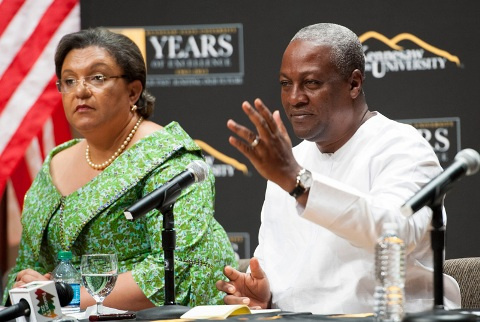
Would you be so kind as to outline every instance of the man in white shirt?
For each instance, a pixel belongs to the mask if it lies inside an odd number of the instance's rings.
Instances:
[[[230,282],[218,281],[217,288],[228,294],[223,298],[226,304],[247,304],[253,308],[278,308],[289,311],[308,311],[318,314],[353,313],[372,312],[374,283],[374,247],[384,222],[394,222],[398,224],[400,236],[406,244],[406,312],[415,312],[433,309],[433,290],[432,255],[429,230],[432,216],[431,209],[425,208],[407,217],[400,213],[400,206],[442,170],[435,154],[430,146],[413,127],[390,120],[378,112],[368,110],[363,89],[365,61],[362,46],[357,36],[347,28],[333,24],[316,24],[302,29],[294,36],[283,56],[280,72],[281,96],[283,107],[297,137],[305,140],[292,150],[291,141],[277,111],[271,113],[259,98],[255,100],[254,106],[244,101],[242,108],[256,128],[256,133],[230,119],[226,125],[236,136],[229,137],[229,142],[247,157],[268,183],[262,212],[258,246],[250,263],[250,271],[247,275],[227,266],[224,271]],[[458,308],[460,304],[459,285],[449,276],[444,277],[445,305],[449,308]]]

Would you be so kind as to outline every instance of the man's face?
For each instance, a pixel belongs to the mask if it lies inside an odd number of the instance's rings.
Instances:
[[[283,56],[280,72],[281,96],[283,107],[297,137],[317,143],[318,147],[323,147],[327,150],[341,140],[355,124],[353,102],[350,94],[351,85],[348,79],[343,79],[331,62],[330,55],[330,47],[316,45],[309,41],[297,40],[289,44]]]

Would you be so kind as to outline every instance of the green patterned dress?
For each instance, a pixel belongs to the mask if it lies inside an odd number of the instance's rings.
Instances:
[[[154,209],[143,217],[132,222],[125,219],[124,210],[142,197],[183,171],[191,161],[202,158],[201,150],[175,121],[163,129],[144,138],[120,155],[110,166],[84,186],[67,196],[62,196],[53,185],[49,170],[50,161],[55,154],[78,143],[80,139],[69,141],[55,148],[49,155],[27,194],[21,219],[23,230],[17,262],[10,275],[4,296],[12,286],[17,272],[26,268],[34,268],[41,273],[51,272],[57,264],[56,255],[61,250],[71,250],[73,254],[73,263],[78,269],[82,253],[116,253],[119,261],[119,273],[131,271],[134,279],[149,299],[157,306],[164,304],[164,258],[161,233],[163,225],[163,215]],[[222,271],[225,265],[236,265],[232,248],[225,231],[214,218],[214,178],[211,171],[206,179],[185,189],[175,203],[174,214],[176,235],[175,270],[176,303],[191,306],[222,303],[223,294],[216,290],[215,281],[224,279]]]

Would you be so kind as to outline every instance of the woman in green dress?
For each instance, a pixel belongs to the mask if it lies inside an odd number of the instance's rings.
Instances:
[[[82,254],[103,253],[116,253],[119,264],[119,274],[114,290],[103,302],[107,306],[128,310],[139,310],[164,304],[164,256],[161,236],[163,215],[155,209],[136,221],[126,221],[124,210],[141,198],[187,168],[190,162],[203,159],[200,148],[175,121],[163,127],[147,119],[152,115],[155,98],[145,90],[146,74],[145,64],[139,48],[127,37],[101,28],[82,31],[64,36],[57,47],[55,58],[58,89],[61,93],[66,117],[70,124],[83,138],[66,142],[51,151],[26,196],[22,216],[23,233],[16,265],[9,276],[7,290],[35,280],[51,279],[50,273],[56,265],[58,251],[69,250],[73,253],[73,263],[78,269]],[[190,306],[223,303],[221,294],[216,290],[215,281],[222,277],[223,266],[235,264],[234,254],[225,231],[214,218],[214,178],[210,170],[206,179],[185,189],[176,201],[173,209],[176,233],[175,270],[176,303]],[[82,286],[81,293],[81,308],[92,306],[95,302]]]

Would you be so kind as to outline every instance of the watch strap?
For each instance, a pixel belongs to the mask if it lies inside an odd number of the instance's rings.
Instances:
[[[307,191],[309,189],[306,189],[303,187],[297,184],[297,186],[289,193],[292,197],[297,198],[299,197]]]
[[[295,198],[297,198],[299,197],[307,191],[309,190],[309,186],[305,187],[303,183],[302,182],[302,176],[307,173],[309,173],[309,171],[304,168],[302,169],[301,169],[297,175],[296,180],[296,185],[295,187],[289,194]]]

